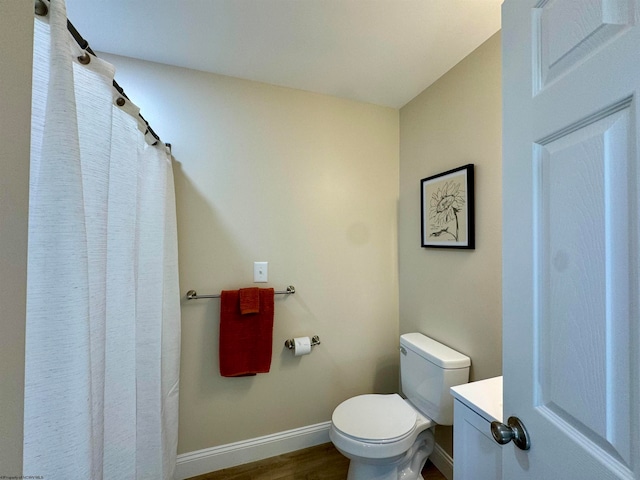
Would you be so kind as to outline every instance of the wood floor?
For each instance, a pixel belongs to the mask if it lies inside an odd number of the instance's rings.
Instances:
[[[329,443],[259,461],[194,477],[188,480],[346,480],[348,467],[348,459],[341,455],[332,444]],[[428,461],[422,473],[425,480],[446,480],[444,476]]]

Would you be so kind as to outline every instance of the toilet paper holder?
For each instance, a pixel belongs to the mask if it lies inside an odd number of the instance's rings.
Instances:
[[[311,337],[311,347],[313,347],[322,344],[318,335],[315,335]],[[285,346],[290,350],[292,350],[295,348],[295,344],[294,339],[287,339],[285,342]]]

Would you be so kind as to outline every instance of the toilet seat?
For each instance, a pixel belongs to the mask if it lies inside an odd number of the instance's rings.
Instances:
[[[418,413],[397,394],[384,395],[378,394],[369,394],[354,397],[342,402],[334,411],[332,417],[332,424],[340,433],[350,438],[361,442],[377,444],[382,444],[398,442],[412,434],[416,428]]]

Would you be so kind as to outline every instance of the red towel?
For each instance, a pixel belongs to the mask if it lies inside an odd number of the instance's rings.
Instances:
[[[259,293],[260,289],[256,287],[249,288],[239,289],[239,303],[240,313],[243,315],[255,313],[259,313],[260,309]]]
[[[269,372],[272,354],[272,342],[274,307],[274,289],[259,289],[259,297],[260,311],[254,314],[242,315],[240,311],[239,291],[221,291],[221,299],[219,347],[220,374],[225,377],[246,376]]]

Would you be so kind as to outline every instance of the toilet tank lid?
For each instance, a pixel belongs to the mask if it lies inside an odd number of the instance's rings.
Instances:
[[[446,369],[453,369],[470,367],[471,361],[469,357],[446,346],[420,333],[409,333],[401,335],[400,340],[401,345],[408,348],[437,366]]]

